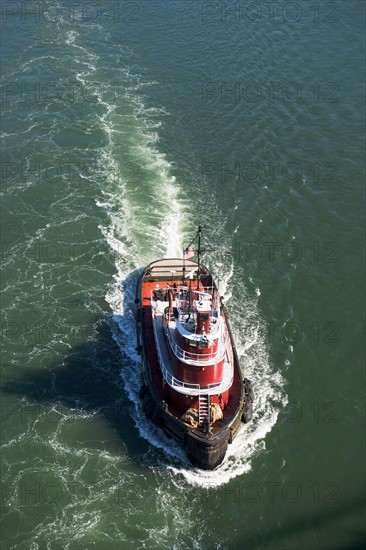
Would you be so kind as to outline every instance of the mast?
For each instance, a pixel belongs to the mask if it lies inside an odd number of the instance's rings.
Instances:
[[[202,254],[207,251],[211,251],[213,249],[208,245],[206,244],[205,248],[201,248],[202,241],[206,241],[202,234],[202,230],[206,227],[199,224],[197,233],[188,246],[184,249],[183,254],[183,278],[185,278],[185,251],[189,251],[192,244],[197,240],[197,249],[195,252],[197,255],[197,262],[198,266],[197,271],[197,291],[199,288],[200,276],[200,272],[201,264],[200,266],[201,258]]]
[[[185,252],[183,249],[183,262],[182,279],[182,286],[186,285],[185,284],[185,273],[186,269],[185,260]]]
[[[197,290],[199,290],[200,274],[200,257],[202,252],[204,252],[204,250],[201,250],[201,240],[202,226],[200,225],[199,224],[197,236],[198,238],[198,248],[197,253],[198,261],[197,261],[199,268],[198,266],[197,277]]]

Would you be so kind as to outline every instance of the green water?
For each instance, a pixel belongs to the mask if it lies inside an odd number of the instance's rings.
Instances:
[[[364,159],[365,3],[358,0],[331,2],[220,2],[144,0],[129,2],[2,2],[2,13],[2,271],[1,548],[39,550],[172,549],[349,550],[363,547],[365,541],[364,490],[365,427],[364,412]],[[222,465],[215,472],[200,472],[189,465],[181,449],[143,418],[138,398],[141,366],[135,351],[134,292],[137,270],[156,258],[179,255],[200,222],[216,251],[204,259],[217,276],[226,301],[243,369],[253,383],[256,399],[253,421],[241,430]],[[219,274],[216,263],[225,264]]]

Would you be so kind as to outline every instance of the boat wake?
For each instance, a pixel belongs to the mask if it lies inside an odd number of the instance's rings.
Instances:
[[[111,100],[111,89],[92,85],[96,82],[107,82],[104,66],[115,66],[116,44],[109,51],[107,37],[103,49],[96,54],[93,50],[93,41],[86,43],[73,27],[62,40],[68,47],[68,59],[72,59],[77,82],[86,89],[93,89],[93,111],[85,114],[90,134],[97,126],[100,137],[94,149],[96,164],[79,174],[86,186],[92,183],[93,195],[101,213],[99,229],[109,248],[115,267],[114,279],[107,290],[105,298],[112,312],[111,334],[121,350],[121,374],[125,389],[132,403],[131,414],[140,435],[152,445],[145,459],[149,467],[153,464],[173,474],[174,482],[182,481],[205,487],[225,484],[232,478],[249,471],[254,457],[265,448],[265,437],[276,422],[279,411],[286,403],[281,375],[270,364],[266,347],[262,338],[261,321],[257,306],[260,289],[248,291],[242,275],[237,276],[235,263],[230,260],[232,247],[226,226],[227,221],[202,179],[197,176],[196,199],[193,209],[189,199],[174,178],[172,165],[159,148],[159,133],[166,114],[163,108],[150,106],[143,93],[157,83],[145,79],[133,68],[133,53],[121,47],[118,67],[113,74],[121,84],[119,102]],[[208,225],[207,234],[212,235],[215,255],[224,265],[219,277],[220,292],[226,297],[230,320],[242,366],[247,377],[252,381],[255,394],[253,422],[242,428],[227,452],[224,462],[213,472],[203,472],[192,467],[180,447],[144,418],[138,395],[141,381],[141,362],[136,352],[135,319],[135,286],[139,270],[154,259],[179,256],[198,220]],[[240,303],[231,309],[234,296],[240,296]],[[190,219],[187,214],[193,210],[195,215]],[[82,153],[77,149],[76,158]],[[205,205],[200,212],[199,204]],[[213,265],[213,273],[218,274]]]
[[[276,423],[279,412],[287,402],[280,372],[275,372],[269,361],[257,306],[260,289],[249,292],[242,277],[236,277],[234,262],[226,260],[230,257],[231,243],[225,231],[225,220],[218,208],[216,213],[210,207],[210,221],[215,227],[214,241],[219,243],[220,254],[226,258],[219,280],[220,291],[225,298],[241,364],[246,376],[252,381],[255,394],[253,421],[242,427],[227,453],[224,461],[215,471],[205,472],[192,467],[181,448],[145,418],[138,395],[141,382],[141,361],[136,349],[135,306],[135,287],[139,270],[158,257],[179,257],[192,227],[185,227],[189,202],[171,174],[172,166],[158,147],[158,128],[162,125],[163,110],[145,106],[141,88],[155,84],[143,82],[140,76],[125,68],[124,77],[133,81],[134,94],[129,91],[123,114],[101,94],[97,95],[100,108],[99,123],[106,137],[106,146],[99,150],[99,167],[100,195],[96,202],[105,214],[106,222],[99,227],[110,248],[115,264],[115,275],[105,297],[112,311],[112,334],[121,351],[123,368],[121,374],[127,394],[133,404],[131,415],[141,436],[153,446],[146,458],[148,465],[154,464],[174,474],[174,483],[184,482],[201,487],[217,487],[250,470],[254,457],[265,449],[265,437]],[[123,169],[129,161],[138,167],[141,178],[138,183],[130,179],[131,173]],[[127,119],[129,124],[129,140],[124,139],[122,123]],[[230,306],[234,295],[242,297],[232,312]],[[95,71],[91,71],[90,79],[96,77]],[[87,79],[85,72],[80,78]],[[120,155],[123,148],[123,161]]]

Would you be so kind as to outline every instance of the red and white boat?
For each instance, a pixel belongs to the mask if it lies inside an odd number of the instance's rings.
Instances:
[[[181,444],[192,463],[200,468],[208,470],[216,468],[223,461],[228,445],[236,435],[242,422],[247,423],[252,416],[253,391],[249,380],[243,377],[227,316],[227,312],[211,274],[200,262],[204,250],[201,246],[203,239],[201,225],[198,233],[184,252],[182,259],[164,259],[152,262],[145,268],[138,281],[136,297],[138,350],[141,354],[143,363],[143,378],[140,395],[146,417]],[[187,259],[197,255],[197,262]]]

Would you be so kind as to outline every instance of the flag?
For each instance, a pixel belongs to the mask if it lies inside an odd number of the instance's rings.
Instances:
[[[183,253],[183,259],[188,259],[194,256],[195,255],[194,248],[195,247],[188,247],[190,248],[186,248]]]

